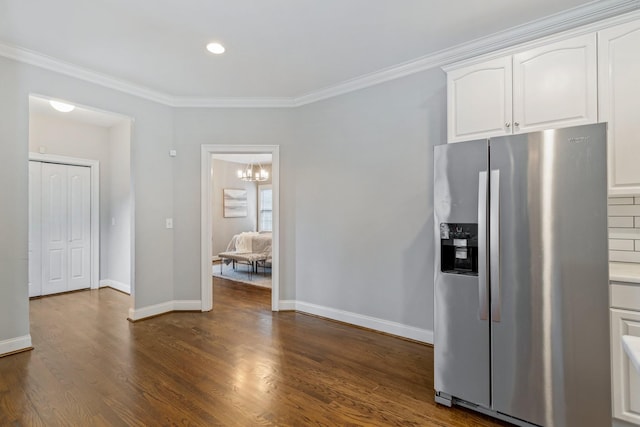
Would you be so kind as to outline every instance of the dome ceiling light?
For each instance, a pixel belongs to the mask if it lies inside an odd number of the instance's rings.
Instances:
[[[73,111],[76,107],[74,105],[58,101],[50,100],[49,102],[52,108],[56,110],[61,112],[66,113]]]
[[[214,54],[221,54],[225,52],[226,48],[219,43],[215,42],[210,42],[206,47],[208,51]]]

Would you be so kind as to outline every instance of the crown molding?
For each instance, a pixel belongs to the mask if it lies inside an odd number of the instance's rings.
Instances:
[[[0,55],[20,62],[32,65],[85,81],[93,83],[122,92],[163,104],[170,105],[172,101],[172,97],[168,95],[127,81],[114,78],[110,76],[69,63],[57,59],[49,56],[16,46],[0,43]]]
[[[335,85],[295,97],[198,97],[174,96],[74,65],[27,49],[0,43],[0,55],[18,61],[93,83],[122,92],[172,107],[185,108],[294,108],[362,89],[431,69],[441,67],[446,71],[468,63],[489,59],[489,54],[493,57],[506,54],[515,47],[522,49],[542,44],[553,35],[561,33],[567,37],[600,29],[618,22],[622,22],[637,18],[640,14],[628,14],[634,11],[640,11],[640,0],[601,0],[591,2],[581,6],[521,25],[413,60],[351,79]]]
[[[640,0],[604,0],[590,3],[566,11],[524,24],[450,48],[444,52],[449,56],[441,65],[445,71],[473,63],[540,46],[552,41],[597,31],[604,28],[640,17]]]
[[[294,98],[280,97],[258,97],[250,98],[242,97],[212,98],[190,97],[174,97],[171,106],[182,108],[291,108],[296,106]]]

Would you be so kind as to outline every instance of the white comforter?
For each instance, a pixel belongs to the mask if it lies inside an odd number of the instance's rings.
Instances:
[[[244,232],[234,236],[227,247],[226,251],[234,251],[240,253],[267,253],[271,254],[272,238],[272,233]]]

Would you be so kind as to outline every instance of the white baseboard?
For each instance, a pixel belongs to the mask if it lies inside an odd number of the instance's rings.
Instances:
[[[173,311],[202,311],[202,304],[200,300],[174,300],[173,302],[174,306]]]
[[[129,309],[129,320],[135,321],[175,311],[201,311],[202,305],[200,300],[175,300],[136,309]]]
[[[292,311],[296,310],[296,301],[294,300],[280,300],[278,303],[278,310],[281,311]]]
[[[0,356],[11,353],[32,348],[32,343],[30,335],[25,335],[23,336],[0,341]]]
[[[313,304],[299,301],[281,301],[280,306],[281,310],[286,305],[293,303],[294,309],[298,311],[323,317],[379,331],[425,343],[433,344],[433,331],[402,324],[368,316]]]
[[[100,280],[99,285],[101,288],[104,287],[110,287],[119,291],[129,294],[131,294],[131,289],[129,284],[127,284],[113,280],[107,279],[103,280]]]

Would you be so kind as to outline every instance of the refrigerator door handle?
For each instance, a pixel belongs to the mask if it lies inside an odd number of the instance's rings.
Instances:
[[[488,320],[489,308],[489,302],[487,278],[487,187],[487,172],[482,170],[479,174],[478,199],[478,272],[479,296],[479,318],[482,320]]]
[[[500,255],[500,175],[499,170],[491,170],[490,179],[490,190],[489,197],[490,201],[489,234],[490,241],[489,244],[490,248],[489,252],[490,256],[490,272],[491,300],[492,322],[501,322],[501,310]]]

